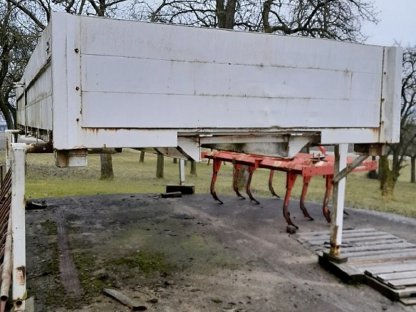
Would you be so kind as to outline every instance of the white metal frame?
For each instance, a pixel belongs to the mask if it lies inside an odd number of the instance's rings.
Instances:
[[[12,181],[11,221],[12,223],[12,252],[13,262],[12,271],[13,281],[12,296],[14,304],[14,311],[25,311],[25,302],[27,298],[26,283],[26,245],[25,214],[25,176],[26,144],[22,143],[11,143],[11,159]]]

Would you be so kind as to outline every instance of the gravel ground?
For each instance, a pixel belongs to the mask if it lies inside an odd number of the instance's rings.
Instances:
[[[391,301],[366,285],[347,285],[318,266],[316,255],[304,247],[292,236],[286,233],[286,226],[281,211],[282,201],[270,198],[260,198],[260,206],[232,197],[223,197],[224,205],[219,205],[208,195],[195,195],[179,198],[163,199],[156,195],[140,195],[132,194],[50,199],[45,200],[47,208],[27,211],[27,255],[29,296],[35,296],[36,311],[131,311],[126,307],[101,293],[103,288],[117,289],[136,301],[147,311],[362,311],[416,311],[414,307],[407,307]],[[347,209],[349,215],[345,217],[345,227],[371,227],[388,232],[416,243],[415,219],[355,209]],[[291,214],[301,231],[316,231],[328,228],[318,205],[308,204],[309,210],[315,221],[307,221],[301,216],[297,201],[292,201]]]

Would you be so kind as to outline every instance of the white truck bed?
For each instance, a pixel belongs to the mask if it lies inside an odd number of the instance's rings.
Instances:
[[[33,135],[52,138],[55,150],[66,150],[109,147],[164,147],[166,151],[176,147],[190,158],[198,158],[200,144],[227,143],[267,144],[264,153],[280,153],[291,156],[308,142],[323,144],[354,143],[364,144],[397,142],[399,138],[400,116],[401,48],[372,46],[326,40],[146,23],[77,16],[61,13],[54,13],[27,67],[18,90],[18,125]],[[280,145],[279,149],[270,149],[270,145]]]

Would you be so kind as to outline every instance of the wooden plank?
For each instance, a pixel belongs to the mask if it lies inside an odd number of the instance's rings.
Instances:
[[[338,277],[342,280],[347,283],[353,284],[360,283],[364,282],[366,278],[362,271],[358,271],[356,268],[349,266],[345,263],[341,264],[330,261],[327,257],[320,255],[318,258],[319,264],[328,271],[332,273]]]
[[[329,231],[326,230],[324,231],[308,232],[298,233],[298,235],[307,238],[323,236],[328,236],[330,235]],[[349,230],[345,230],[343,231],[343,235],[348,235],[352,233],[359,233],[366,234],[376,232],[381,232],[371,228],[368,229],[361,229]]]
[[[343,247],[342,249],[345,253],[350,252],[357,251],[361,251],[388,250],[394,250],[412,247],[415,247],[415,245],[407,242],[401,242],[403,243],[395,244],[380,244],[371,246],[367,246],[347,247]]]
[[[374,278],[367,275],[366,276],[366,281],[368,285],[378,291],[385,296],[391,300],[396,301],[400,300],[401,297],[399,291],[395,290],[383,283]]]
[[[398,238],[391,235],[381,235],[377,236],[363,237],[359,236],[357,237],[347,238],[343,237],[343,240],[342,245],[361,244],[375,244],[384,241],[393,243],[398,242],[402,242],[406,240],[399,238]],[[324,246],[329,244],[329,236],[324,238],[319,238],[308,240],[297,239],[300,241],[300,242],[315,246],[316,245],[320,245]]]
[[[412,297],[408,298],[401,298],[400,301],[402,304],[407,305],[415,305],[416,303],[416,297]]]
[[[383,232],[372,232],[370,233],[352,233],[343,235],[343,240],[359,240],[372,239],[376,239],[379,237],[383,237],[401,239],[401,238],[391,234]],[[330,234],[326,235],[325,235],[313,237],[308,237],[307,240],[310,241],[315,241],[328,239],[329,235]]]
[[[385,244],[396,244],[405,243],[412,244],[402,239],[393,238],[389,238],[371,239],[365,238],[356,241],[352,240],[345,240],[343,239],[341,248],[344,249],[344,248],[348,248],[364,246],[378,245]],[[329,241],[327,240],[325,241],[320,241],[308,242],[310,245],[315,246],[329,247]]]
[[[405,279],[389,280],[387,283],[388,286],[395,288],[403,288],[407,286],[416,286],[416,278],[407,278]]]
[[[299,232],[298,235],[304,237],[312,237],[318,235],[328,235],[330,234],[328,230],[324,230],[326,231],[319,231],[303,232]],[[345,229],[344,228],[343,235],[349,233],[354,232],[358,233],[360,232],[364,233],[368,232],[372,232],[377,231],[373,228],[362,228],[360,229]]]
[[[413,259],[416,254],[416,248],[404,248],[406,249],[388,250],[362,251],[354,252],[342,252],[342,255],[348,257],[352,263],[362,263],[371,261],[375,261],[392,258],[403,258],[404,260],[409,259]]]
[[[382,281],[399,279],[410,278],[416,278],[416,267],[414,271],[395,272],[393,273],[386,273],[378,275],[377,278]]]
[[[360,268],[371,273],[372,274],[377,274],[388,273],[401,272],[405,271],[414,270],[414,269],[416,265],[415,261],[411,261],[407,262],[402,262],[392,263],[388,265],[384,264],[369,266],[364,266]]]
[[[132,299],[127,296],[119,291],[112,289],[106,288],[102,290],[105,294],[115,299],[128,307],[133,311],[143,311],[147,310],[147,307]]]
[[[399,298],[405,298],[412,297],[416,297],[416,287],[414,286],[410,286],[403,289],[397,290],[396,291],[396,292]]]
[[[359,261],[355,261],[354,258],[348,258],[349,260],[349,265],[358,267],[371,266],[382,264],[383,265],[387,265],[391,263],[398,262],[408,261],[411,260],[416,261],[416,255],[412,257],[405,257],[407,258],[401,257],[395,257],[391,256],[389,259],[386,254],[386,258],[381,258],[371,259],[371,258]]]
[[[330,235],[329,231],[325,230],[327,231],[308,232],[298,233],[298,237],[306,240],[319,237],[329,237]],[[371,233],[376,231],[376,230],[372,228],[367,228],[369,229],[356,229],[344,230],[343,232],[343,236],[348,235],[350,235],[350,233]],[[382,233],[387,234],[384,232],[379,232]]]

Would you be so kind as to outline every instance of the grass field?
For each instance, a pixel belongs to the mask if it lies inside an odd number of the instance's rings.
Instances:
[[[178,165],[173,163],[172,159],[165,157],[165,176],[162,180],[155,177],[156,167],[156,156],[147,152],[144,163],[139,163],[139,151],[125,149],[122,153],[113,155],[113,163],[115,178],[110,181],[100,181],[99,155],[88,155],[88,168],[58,168],[54,166],[54,159],[52,154],[27,154],[27,166],[26,195],[27,199],[78,195],[110,194],[123,193],[163,193],[167,183],[178,183]],[[384,202],[380,194],[379,181],[367,179],[364,173],[351,173],[347,179],[346,204],[349,207],[367,208],[382,211],[393,212],[407,216],[416,217],[416,184],[409,183],[409,168],[405,167],[396,187],[394,199],[388,202]],[[197,176],[188,175],[191,166],[187,166],[186,182],[195,184],[197,193],[208,193],[212,169],[206,162],[197,163]],[[268,170],[260,169],[254,173],[252,185],[253,193],[259,196],[270,196],[267,185],[268,177]],[[217,183],[218,194],[231,194],[232,166],[228,164],[222,166]],[[315,202],[321,202],[324,194],[324,178],[315,176],[310,185],[307,200]],[[278,194],[283,195],[285,188],[285,174],[278,172],[275,176],[274,185]],[[299,177],[292,197],[299,198],[302,184]]]

